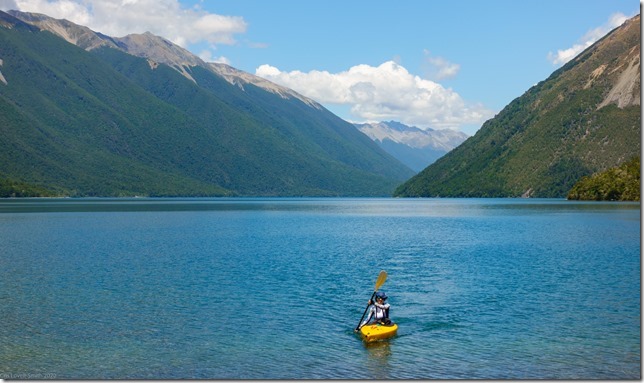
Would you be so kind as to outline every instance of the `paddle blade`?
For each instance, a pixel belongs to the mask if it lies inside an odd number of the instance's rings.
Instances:
[[[382,270],[381,270],[376,282],[374,291],[376,291],[385,283],[387,276],[387,275],[386,271]]]

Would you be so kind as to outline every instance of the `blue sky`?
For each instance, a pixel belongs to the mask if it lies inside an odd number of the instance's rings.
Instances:
[[[0,0],[0,8],[44,13],[57,18],[66,18],[100,32],[119,37],[131,33],[151,32],[167,38],[209,61],[222,62],[289,87],[316,100],[346,120],[357,122],[392,119],[423,128],[451,128],[473,134],[483,122],[538,82],[545,79],[576,53],[628,18],[640,13],[640,2],[632,0],[547,0],[534,1],[502,0],[477,1],[417,0],[384,1],[380,0],[328,0],[316,2],[308,0],[218,0],[204,1],[182,0]]]

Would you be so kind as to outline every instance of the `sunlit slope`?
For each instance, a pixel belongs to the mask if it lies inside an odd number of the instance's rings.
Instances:
[[[395,196],[492,197],[565,197],[570,189],[581,177],[616,166],[640,153],[641,141],[640,72],[640,19],[638,15],[610,33],[550,76],[513,101],[491,120],[487,121],[475,135],[401,186],[395,192]]]

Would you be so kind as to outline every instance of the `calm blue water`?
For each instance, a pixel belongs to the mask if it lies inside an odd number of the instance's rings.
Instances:
[[[388,378],[459,379],[641,379],[641,342],[640,205],[627,203],[590,203],[548,200],[484,199],[68,199],[0,200],[0,378],[117,379],[171,378],[242,379]],[[382,288],[390,297],[391,315],[400,326],[397,338],[367,346],[353,334],[381,268],[390,275]]]

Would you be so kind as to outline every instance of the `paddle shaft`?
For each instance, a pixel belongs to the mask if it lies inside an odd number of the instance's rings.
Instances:
[[[362,316],[359,322],[357,327],[356,327],[355,331],[357,331],[360,329],[360,325],[362,322],[370,306],[370,304],[368,304],[364,311]],[[376,291],[374,291],[370,299],[370,301],[373,301],[373,299],[376,293]]]

